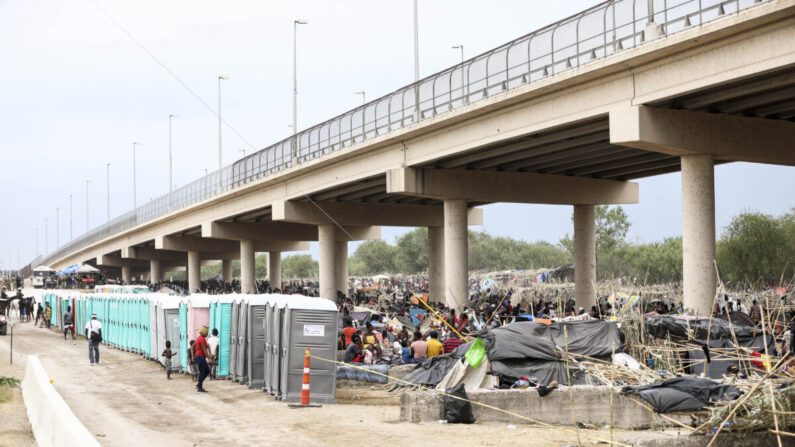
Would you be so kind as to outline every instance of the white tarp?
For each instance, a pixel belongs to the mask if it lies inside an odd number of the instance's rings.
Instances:
[[[441,391],[456,386],[461,383],[465,384],[466,389],[470,390],[480,388],[496,388],[499,384],[499,379],[495,376],[487,374],[490,365],[488,359],[484,358],[477,368],[472,368],[467,361],[465,357],[456,362],[453,367],[437,386],[436,389]]]

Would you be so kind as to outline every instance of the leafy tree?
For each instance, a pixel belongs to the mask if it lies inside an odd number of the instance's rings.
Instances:
[[[769,283],[777,282],[783,274],[785,280],[790,280],[795,269],[795,208],[788,213],[777,218],[766,214],[754,212],[745,212],[735,217],[729,225],[724,228],[717,249],[717,258],[723,280],[740,281],[747,280],[753,282],[759,279]]]
[[[301,254],[284,257],[282,260],[282,270],[283,278],[287,279],[300,278],[313,278],[317,277],[319,272],[318,263],[312,259],[311,255],[307,254]]]
[[[358,247],[353,256],[355,260],[349,267],[349,272],[355,276],[367,276],[376,274],[391,273],[395,273],[398,271],[396,267],[396,247],[391,246],[382,240],[371,240],[363,243]]]
[[[428,231],[426,227],[421,227],[403,235],[397,239],[395,254],[395,258],[396,270],[403,273],[416,273],[428,271]]]

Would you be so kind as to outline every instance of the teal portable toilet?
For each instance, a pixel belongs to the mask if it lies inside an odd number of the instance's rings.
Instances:
[[[212,335],[212,329],[217,329],[219,340],[218,355],[216,371],[217,376],[225,377],[229,375],[231,325],[233,297],[229,296],[223,296],[213,300],[210,305],[210,332]]]
[[[179,329],[180,363],[184,372],[189,372],[188,361],[188,354],[189,342],[187,328],[188,330],[187,321],[187,302],[183,300],[179,302],[178,312],[179,314]]]

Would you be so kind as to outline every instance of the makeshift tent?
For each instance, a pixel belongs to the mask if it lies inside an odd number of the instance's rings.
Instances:
[[[622,390],[622,394],[636,394],[655,408],[658,412],[663,413],[686,411],[697,411],[709,406],[712,401],[725,401],[737,399],[741,393],[739,389],[730,385],[722,385],[711,380],[692,377],[677,377],[653,384],[637,387],[626,387]]]
[[[85,264],[81,266],[74,272],[79,274],[84,273],[82,274],[91,273],[99,273],[99,269],[87,264]]]
[[[489,368],[488,374],[498,377],[503,384],[510,385],[521,376],[534,377],[543,385],[556,381],[561,384],[569,383],[566,371],[566,364],[562,359],[566,344],[564,333],[565,327],[568,335],[568,349],[570,353],[590,357],[609,362],[614,348],[620,346],[619,334],[615,322],[598,320],[589,320],[548,324],[533,322],[518,322],[495,329],[482,331],[477,335],[484,340]],[[424,360],[410,373],[404,378],[407,382],[435,388],[451,371],[472,345],[471,341],[448,354]],[[574,384],[585,384],[585,374],[579,369],[571,365],[569,374]],[[469,378],[465,377],[461,381],[468,383]]]

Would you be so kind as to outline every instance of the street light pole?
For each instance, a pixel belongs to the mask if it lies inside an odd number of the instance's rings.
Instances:
[[[40,256],[39,255],[39,241],[38,236],[39,230],[37,226],[35,230],[36,238],[35,236],[36,253],[36,257]]]
[[[462,99],[463,101],[465,89],[464,84],[465,80],[464,75],[464,46],[463,44],[459,44],[451,47],[453,49],[460,49],[461,59],[461,89]]]
[[[60,207],[56,207],[56,249],[58,249],[60,245],[59,232],[59,226],[60,228],[59,221]]]
[[[301,24],[307,24],[308,22],[301,20],[294,20],[294,28],[293,37],[294,37],[293,54],[293,120],[292,124],[294,137],[297,133],[297,93],[298,95],[297,86],[297,26]],[[293,162],[297,158],[298,148],[298,141],[293,137]]]
[[[109,173],[111,165],[111,163],[107,163],[106,167],[107,189],[107,222],[111,221],[110,220],[110,190]]]
[[[414,32],[414,78],[415,82],[419,82],[419,51],[418,28],[418,0],[414,0],[413,4]]]
[[[220,176],[222,165],[222,126],[221,103],[221,80],[228,80],[228,77],[220,76],[219,74],[218,79],[218,146],[218,156],[219,176]],[[219,180],[219,188],[220,186],[220,178]]]
[[[136,146],[142,144],[138,142],[133,142],[133,199],[133,210],[137,209],[137,197],[136,176]]]
[[[48,253],[48,218],[45,218],[45,248],[44,255],[46,256]]]
[[[242,153],[242,158],[245,158],[246,156],[246,150],[244,149],[242,149],[238,151]]]
[[[90,211],[89,204],[89,184],[91,181],[87,179],[86,182],[86,233],[88,233],[90,227],[89,222],[89,209]]]
[[[364,91],[358,91],[354,93],[356,94],[360,94],[362,97],[362,103],[363,105],[366,104],[366,92]]]
[[[72,242],[73,238],[73,194],[69,194],[70,200],[70,227],[69,225],[70,230],[69,235],[70,233],[70,242]]]
[[[169,209],[172,205],[173,183],[173,169],[172,146],[172,119],[179,116],[173,114],[169,114]]]

